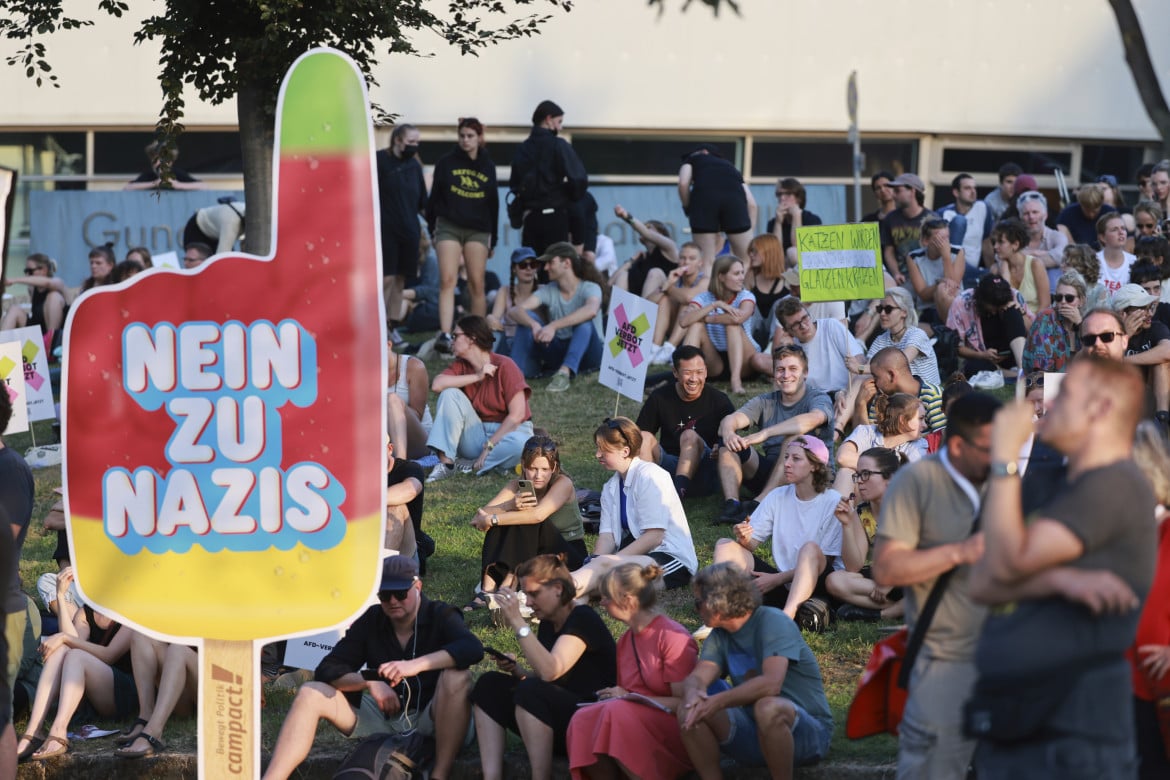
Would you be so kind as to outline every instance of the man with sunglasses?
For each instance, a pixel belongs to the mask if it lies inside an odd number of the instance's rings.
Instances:
[[[911,675],[903,718],[899,727],[898,779],[961,780],[966,777],[975,742],[962,733],[962,705],[975,682],[974,649],[987,610],[973,601],[968,591],[969,568],[983,553],[982,533],[972,533],[981,502],[981,489],[990,469],[992,419],[1002,404],[993,397],[976,391],[958,399],[950,407],[943,446],[937,453],[899,470],[890,484],[882,502],[875,542],[872,573],[877,585],[905,587],[907,627],[912,631],[939,576],[952,571],[927,631]]]
[[[423,596],[416,562],[403,556],[391,556],[384,561],[378,594],[379,604],[370,607],[350,625],[344,636],[318,666],[313,679],[299,689],[280,732],[264,780],[285,780],[308,755],[320,719],[327,720],[348,737],[359,738],[382,732],[400,733],[414,730],[435,740],[435,758],[431,778],[448,778],[460,749],[469,741],[471,667],[483,658],[483,645],[465,625],[459,610],[441,601],[432,601]]]

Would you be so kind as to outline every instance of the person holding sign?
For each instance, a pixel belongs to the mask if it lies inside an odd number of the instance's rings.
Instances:
[[[414,731],[435,738],[436,753],[431,778],[449,778],[457,754],[467,740],[470,713],[471,667],[483,658],[483,646],[464,624],[458,610],[442,601],[431,601],[424,596],[416,562],[402,555],[385,559],[378,594],[380,604],[366,609],[318,666],[313,680],[300,688],[282,727],[263,780],[285,780],[308,755],[320,719],[325,719],[350,738],[360,738],[374,733]],[[361,668],[377,673],[377,679],[367,680]]]
[[[768,370],[768,357],[760,353],[759,347],[749,332],[749,322],[755,310],[755,299],[753,294],[745,289],[746,270],[742,261],[734,255],[722,255],[715,261],[709,290],[696,296],[680,314],[679,323],[687,332],[684,343],[701,348],[709,369],[718,377],[729,376],[732,393],[744,393],[743,380],[756,373]]]

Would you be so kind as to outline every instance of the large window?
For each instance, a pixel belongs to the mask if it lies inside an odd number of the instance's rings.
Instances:
[[[179,156],[175,165],[195,175],[204,174],[241,173],[243,168],[238,132],[201,132],[189,131],[182,134],[178,141]],[[93,173],[99,175],[134,174],[147,170],[148,162],[144,150],[155,138],[154,132],[94,132],[94,160]]]
[[[572,144],[590,175],[665,176],[676,176],[682,164],[682,156],[694,150],[701,143],[708,143],[715,147],[724,158],[733,162],[738,167],[742,165],[742,143],[740,139],[696,137],[689,139],[610,135],[596,137],[575,132],[572,138]]]
[[[994,148],[969,148],[951,147],[943,150],[942,163],[942,170],[946,172],[965,172],[973,174],[998,174],[999,167],[1008,162],[1014,162],[1022,167],[1024,172],[1035,175],[1052,175],[1058,168],[1067,175],[1071,170],[1073,156],[1071,151],[1060,150]]]
[[[751,173],[753,177],[769,176],[776,177],[789,176],[799,178],[851,178],[853,174],[852,144],[844,139],[837,141],[813,140],[757,140],[753,141]],[[917,170],[917,141],[887,140],[866,141],[863,137],[861,146],[865,161],[863,173],[865,178],[880,170],[889,170],[897,173]]]

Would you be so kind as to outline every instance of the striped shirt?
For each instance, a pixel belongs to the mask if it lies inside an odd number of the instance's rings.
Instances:
[[[916,376],[914,377],[920,384],[917,396],[926,408],[926,420],[930,433],[945,428],[947,422],[942,402],[942,389],[937,385],[929,383]],[[869,406],[869,421],[872,425],[877,423],[872,400]]]

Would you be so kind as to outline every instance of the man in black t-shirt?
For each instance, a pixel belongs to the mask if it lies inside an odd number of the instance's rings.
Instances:
[[[905,282],[906,259],[910,252],[918,248],[921,235],[921,228],[927,219],[937,216],[934,212],[923,207],[925,189],[922,180],[915,174],[903,173],[891,182],[896,208],[884,217],[879,225],[884,266],[900,286]]]
[[[719,390],[706,386],[707,368],[699,347],[685,345],[675,350],[671,359],[676,383],[658,389],[649,396],[638,416],[637,423],[643,434],[643,444],[639,456],[644,460],[657,463],[674,475],[674,483],[681,498],[708,495],[718,487],[718,471],[713,449],[719,443],[718,426],[722,419],[733,412],[734,408],[728,396]]]

